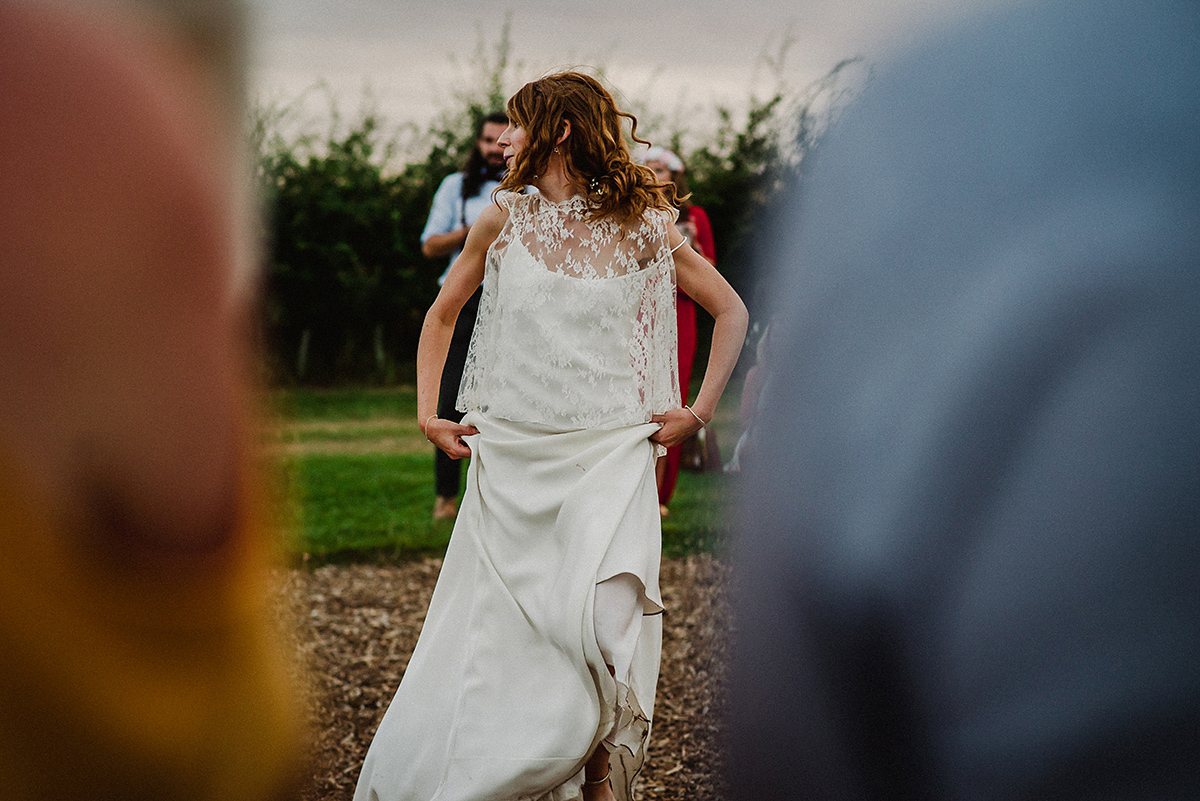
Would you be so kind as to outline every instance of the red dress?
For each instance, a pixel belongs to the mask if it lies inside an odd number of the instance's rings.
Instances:
[[[678,335],[679,373],[683,402],[688,402],[690,379],[695,357],[697,341],[696,304],[685,292],[677,291],[676,299]],[[689,208],[689,220],[695,224],[696,234],[693,248],[715,265],[716,253],[710,221],[705,211],[694,205]],[[659,504],[667,505],[673,493],[680,465],[682,446],[668,448],[665,474],[659,490]]]

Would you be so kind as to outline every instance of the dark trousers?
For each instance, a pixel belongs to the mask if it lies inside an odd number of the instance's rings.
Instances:
[[[477,315],[482,289],[478,288],[464,305],[458,316],[441,378],[437,413],[439,418],[459,422],[464,415],[455,408],[469,346]],[[460,491],[462,461],[450,459],[441,449],[435,448],[435,482],[436,494],[441,497],[456,497]]]

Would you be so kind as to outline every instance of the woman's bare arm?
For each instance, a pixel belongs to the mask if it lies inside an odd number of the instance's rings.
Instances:
[[[454,262],[438,295],[425,316],[417,351],[417,406],[419,423],[426,437],[454,459],[470,456],[470,449],[462,440],[463,436],[476,433],[473,428],[436,417],[441,376],[457,318],[463,306],[482,282],[487,250],[499,234],[509,213],[501,207],[494,204],[488,206],[472,226],[460,255]]]
[[[680,408],[652,418],[654,422],[662,422],[663,426],[651,439],[669,447],[681,443],[701,427],[700,417],[706,423],[712,419],[718,402],[741,352],[748,321],[748,314],[740,297],[713,265],[683,241],[682,235],[673,227],[668,231],[672,248],[679,247],[674,252],[677,286],[714,317],[715,321],[708,363],[700,390],[690,409]]]

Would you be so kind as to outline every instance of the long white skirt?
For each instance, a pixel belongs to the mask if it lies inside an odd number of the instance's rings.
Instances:
[[[468,440],[472,450],[465,495],[419,641],[401,683],[367,753],[354,801],[558,801],[577,797],[584,762],[600,742],[611,752],[613,786],[619,799],[627,799],[644,758],[659,668],[662,605],[658,584],[661,537],[651,436],[658,424],[646,424],[610,430],[561,432],[472,413],[463,421],[481,432]]]

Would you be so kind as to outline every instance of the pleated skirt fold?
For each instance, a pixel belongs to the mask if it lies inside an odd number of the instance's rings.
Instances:
[[[662,604],[658,585],[661,533],[654,473],[653,423],[614,429],[560,432],[471,412],[464,421],[480,430],[468,440],[473,452],[464,498],[419,641],[395,696],[376,733],[361,772],[354,801],[563,801],[577,797],[584,761],[600,742],[612,753],[613,786],[619,799],[627,799],[645,756],[659,667]],[[629,616],[615,627],[630,633],[605,648],[616,674],[611,676],[594,628],[596,584],[616,577],[639,593],[636,603],[598,612]]]

